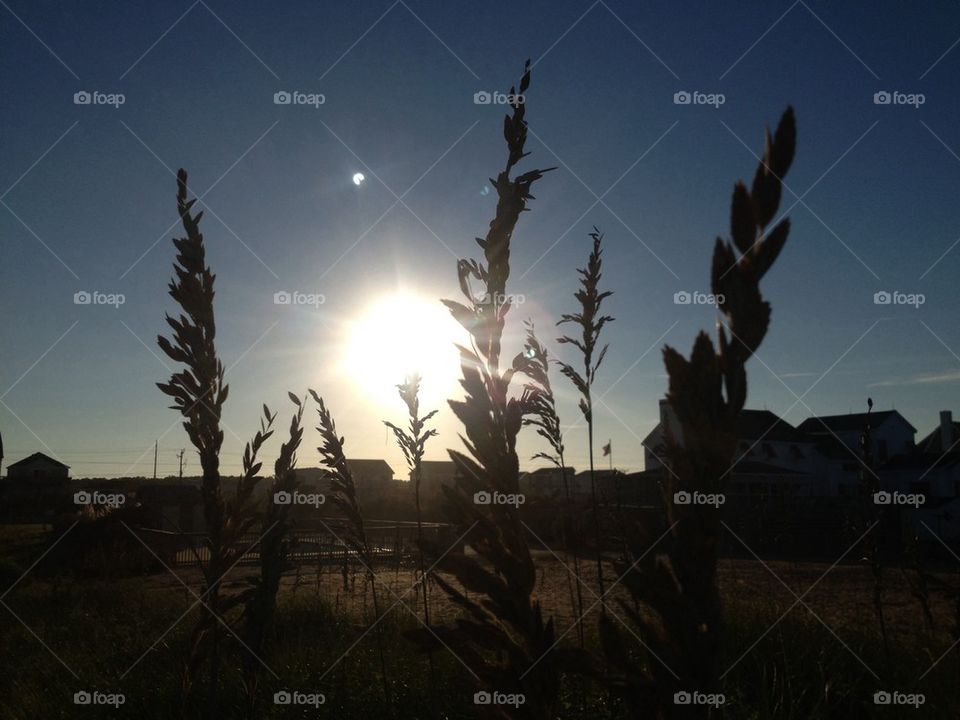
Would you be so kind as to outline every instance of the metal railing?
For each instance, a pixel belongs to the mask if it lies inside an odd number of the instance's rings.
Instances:
[[[346,531],[340,518],[325,521],[325,526],[308,528],[295,528],[289,532],[287,554],[290,563],[337,566],[361,562],[357,553],[343,542]],[[191,565],[208,562],[210,554],[206,533],[169,531],[142,527],[137,529],[138,536],[168,565]],[[365,527],[372,563],[392,560],[400,562],[413,557],[416,549],[417,526],[415,522],[371,521]],[[261,537],[260,533],[246,533],[235,545],[241,554],[240,565],[257,564],[260,559],[259,542]],[[424,539],[436,541],[447,531],[448,525],[439,523],[423,523]]]

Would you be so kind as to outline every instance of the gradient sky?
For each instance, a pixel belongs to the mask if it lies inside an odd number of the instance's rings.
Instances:
[[[0,344],[0,423],[8,464],[38,450],[59,457],[78,476],[151,474],[154,439],[160,439],[160,475],[176,472],[176,452],[189,443],[156,383],[168,377],[154,340],[174,306],[166,291],[174,255],[176,168],[185,167],[207,210],[202,225],[217,283],[218,348],[230,370],[223,469],[235,473],[263,401],[288,417],[287,391],[314,387],[327,399],[353,457],[385,457],[400,477],[407,474],[380,421],[405,417],[399,398],[370,396],[342,361],[351,325],[375,300],[402,290],[429,298],[456,297],[455,256],[475,256],[496,204],[485,183],[503,166],[502,107],[473,104],[474,92],[509,89],[529,56],[535,63],[528,103],[531,155],[520,168],[560,166],[535,186],[536,199],[514,234],[512,290],[526,303],[512,314],[511,355],[528,316],[548,339],[559,313],[572,311],[577,268],[586,259],[593,224],[606,233],[604,286],[616,292],[608,301],[610,353],[597,382],[597,438],[612,439],[616,466],[642,469],[641,440],[653,426],[666,382],[659,351],[666,342],[688,352],[697,329],[714,326],[712,308],[673,304],[677,291],[707,291],[712,240],[727,231],[732,183],[753,176],[765,124],[773,126],[788,103],[797,108],[798,148],[782,207],[794,221],[789,243],[762,286],[773,307],[773,326],[749,369],[749,407],[768,408],[796,424],[810,415],[860,411],[870,395],[879,409],[897,408],[925,434],[942,408],[960,411],[960,325],[957,321],[960,223],[960,5],[953,1],[927,4],[795,2],[761,3],[580,1],[464,3],[417,0],[348,3],[86,2],[3,0],[0,4],[0,264],[3,317]],[[458,446],[456,422],[444,406],[428,459],[446,459],[444,448]],[[324,294],[320,309],[274,305],[273,293],[284,290]],[[125,294],[120,308],[74,305],[73,295],[80,290]],[[74,105],[74,92],[124,93],[122,107]],[[720,108],[674,104],[678,90],[724,94]],[[878,290],[924,294],[921,307],[875,305]],[[274,105],[280,90],[324,94],[321,107]],[[878,91],[924,94],[923,106],[874,104]],[[582,427],[568,431],[569,464],[587,463]],[[575,396],[557,375],[562,420],[576,422]],[[316,433],[306,434],[300,464],[318,465]],[[519,446],[524,459],[540,448],[532,433]],[[368,178],[358,189],[350,180],[356,171]],[[188,475],[199,468],[188,452]]]

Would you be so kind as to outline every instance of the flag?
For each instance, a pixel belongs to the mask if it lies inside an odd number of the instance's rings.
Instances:
[[[602,451],[604,457],[610,455],[612,451],[611,446],[612,441],[608,441],[608,443],[607,444],[603,446]]]

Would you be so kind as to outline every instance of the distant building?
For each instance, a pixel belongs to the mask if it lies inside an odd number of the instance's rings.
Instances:
[[[875,463],[882,464],[896,456],[911,454],[915,447],[916,428],[911,424],[896,410],[870,412],[869,421],[871,432],[871,451]],[[861,453],[860,439],[868,423],[868,413],[851,413],[845,415],[817,416],[809,418],[798,426],[799,431],[819,440],[823,449],[823,443],[834,446],[839,443],[859,457]]]
[[[940,411],[938,427],[916,444],[920,453],[926,456],[941,456],[952,453],[960,454],[960,422],[953,420],[951,411]]]
[[[387,462],[381,459],[348,459],[347,464],[352,476],[358,495],[373,496],[385,490],[390,485],[394,478],[394,472]]]
[[[10,520],[24,521],[39,520],[57,515],[70,507],[69,487],[70,483],[68,466],[42,453],[38,452],[8,466],[6,479],[0,485],[0,516]]]
[[[453,486],[456,469],[454,461],[430,461],[424,460],[421,465],[421,485],[420,492],[422,504],[427,507],[439,507],[442,499],[442,493],[441,486],[445,485],[449,487]],[[411,485],[411,494],[413,489]]]
[[[328,494],[331,489],[331,480],[328,471],[324,468],[313,467],[311,468],[295,468],[294,472],[297,479],[305,492],[318,492],[324,494]]]
[[[770,411],[745,409],[740,412],[737,428],[738,437],[736,454],[730,472],[729,492],[737,494],[764,495],[829,494],[829,485],[824,474],[824,460],[818,451],[819,438],[804,433]],[[665,427],[669,426],[674,436],[679,434],[677,421],[666,400],[660,400],[660,421],[643,441],[646,471],[662,469],[666,443]]]
[[[816,440],[768,410],[743,410],[738,420],[738,448],[736,458],[737,463],[751,463],[788,471],[793,473],[814,471],[817,467]]]
[[[606,469],[594,468],[594,485],[596,489],[598,502],[610,504],[615,504],[622,498],[624,491],[624,483],[626,475],[622,471]],[[570,484],[570,492],[572,497],[584,498],[592,496],[590,470],[583,470],[572,477]]]
[[[7,479],[12,480],[32,479],[37,480],[69,480],[69,466],[62,463],[42,453],[38,452],[7,466]]]
[[[389,487],[394,480],[394,471],[384,460],[376,459],[348,459],[347,464],[357,490],[358,495],[372,496]],[[323,493],[330,493],[332,476],[326,468],[312,467],[314,468],[296,468],[294,472],[306,489]]]
[[[738,439],[737,458],[769,464],[794,470],[811,470],[813,457],[817,441],[768,410],[743,409],[738,420]],[[660,400],[660,421],[643,441],[646,469],[656,469],[663,466],[662,458],[665,451],[665,426],[678,427],[666,400]]]
[[[939,424],[935,429],[918,442],[910,487],[910,491],[923,493],[934,502],[942,502],[960,497],[960,423],[953,421],[952,411],[941,411],[939,415]],[[955,503],[951,508],[944,510],[954,514],[949,520],[954,525],[954,534],[960,534],[960,514]]]
[[[815,416],[806,420],[797,428],[816,440],[818,451],[824,460],[818,473],[825,481],[825,486],[819,494],[831,496],[855,496],[859,493],[860,477],[866,471],[860,441],[869,421],[871,440],[872,472],[884,474],[893,467],[911,465],[916,451],[915,439],[916,429],[896,410],[865,413],[850,413],[845,415]],[[889,485],[893,480],[888,480],[880,485]]]
[[[823,487],[822,483],[818,482],[817,476],[805,471],[767,462],[746,460],[741,457],[735,463],[730,472],[730,481],[727,486],[726,494],[737,497],[808,497],[815,494],[815,487]]]
[[[564,498],[568,488],[571,496],[576,494],[574,484],[575,471],[573,467],[564,467],[561,472],[560,468],[553,466],[549,466],[536,469],[529,472],[521,472],[519,480],[520,492],[535,498]]]

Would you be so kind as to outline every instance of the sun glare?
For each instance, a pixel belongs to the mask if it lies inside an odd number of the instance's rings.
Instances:
[[[381,298],[368,307],[352,326],[345,361],[348,374],[370,399],[381,405],[392,407],[400,402],[396,387],[409,374],[417,372],[423,377],[421,388],[421,406],[425,411],[440,408],[455,390],[459,372],[459,356],[453,342],[462,341],[462,330],[439,301],[410,294],[399,294]]]

